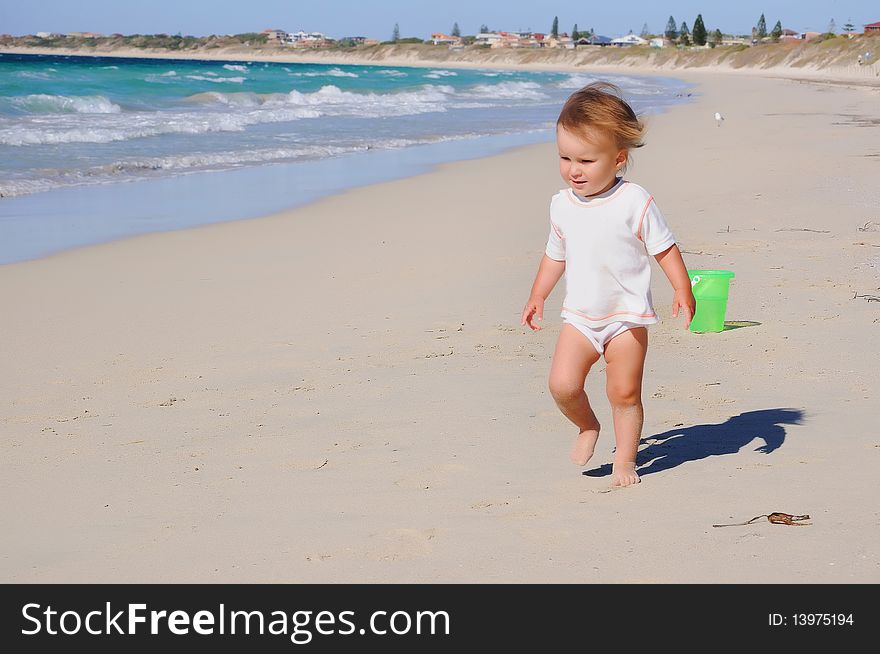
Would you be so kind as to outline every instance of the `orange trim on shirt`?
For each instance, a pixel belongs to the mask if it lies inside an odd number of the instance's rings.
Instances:
[[[640,241],[644,242],[642,235],[642,227],[643,221],[650,204],[653,200],[652,194],[648,199],[642,212],[639,220],[637,232],[637,237]]]
[[[600,317],[592,317],[584,313],[563,306],[562,310],[572,313],[592,321],[599,321],[619,315],[628,315],[643,318],[652,318],[656,317],[656,313],[640,314],[634,312],[624,311],[617,312]]]
[[[551,227],[555,234],[561,239],[565,239],[565,238],[563,234],[557,225],[551,220]]]

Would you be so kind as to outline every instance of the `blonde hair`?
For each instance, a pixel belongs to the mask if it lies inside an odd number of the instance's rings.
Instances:
[[[611,83],[598,81],[585,86],[571,95],[563,106],[557,121],[557,127],[562,127],[572,133],[589,140],[589,130],[599,130],[612,138],[618,148],[628,151],[642,146],[646,127],[623,97],[620,88]]]

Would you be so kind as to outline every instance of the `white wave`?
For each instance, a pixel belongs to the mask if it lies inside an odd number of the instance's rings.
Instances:
[[[367,146],[329,146],[302,146],[294,148],[268,148],[256,150],[182,154],[140,159],[128,159],[92,169],[91,170],[116,174],[137,171],[175,171],[196,169],[236,167],[245,164],[286,161],[308,158],[322,158],[367,149]]]
[[[473,97],[512,100],[543,100],[548,99],[547,95],[540,91],[540,85],[533,82],[517,82],[510,81],[492,85],[478,85],[473,87],[466,92],[462,93],[462,96],[469,97]]]
[[[257,94],[248,92],[226,93],[212,91],[196,94],[186,99],[190,102],[225,105],[233,107],[272,109],[285,106],[312,107],[320,110],[323,115],[348,115],[371,116],[401,115],[431,111],[445,111],[443,106],[456,91],[448,85],[427,85],[415,90],[383,94],[346,92],[334,85],[325,85],[315,92],[305,93],[295,90],[285,93]]]
[[[187,102],[194,103],[205,103],[210,104],[217,103],[232,107],[240,107],[249,108],[258,107],[265,103],[265,96],[251,92],[247,92],[225,93],[213,91],[209,91],[190,96],[186,98]]]
[[[246,72],[248,67],[244,65],[228,64],[224,64],[222,68],[232,71]]]
[[[0,198],[18,196],[48,191],[65,187],[116,183],[166,175],[180,175],[198,172],[211,172],[247,166],[283,163],[320,159],[375,150],[399,149],[408,147],[479,138],[485,134],[472,132],[452,135],[430,135],[414,138],[393,138],[367,139],[361,142],[341,145],[310,145],[302,144],[285,147],[197,153],[189,152],[156,157],[128,158],[105,164],[82,169],[47,169],[31,170],[12,179],[0,179]]]
[[[101,114],[120,113],[122,108],[103,96],[68,96],[41,94],[32,95],[9,98],[9,103],[15,107],[26,112],[43,114],[50,113],[74,113]]]
[[[631,77],[609,76],[595,77],[597,76],[581,73],[574,73],[556,84],[557,88],[570,89],[578,89],[598,80],[610,82],[618,86],[625,95],[654,95],[667,93],[668,89],[652,81]]]
[[[60,114],[50,123],[29,116],[8,126],[0,124],[0,144],[18,146],[69,143],[104,143],[171,134],[197,134],[213,132],[242,131],[252,125],[295,121],[326,116],[390,117],[447,111],[448,103],[456,97],[453,87],[442,85],[426,85],[416,90],[383,94],[349,92],[328,84],[314,93],[291,92],[287,94],[269,94],[205,92],[189,97],[189,102],[206,104],[206,108],[189,111],[129,112],[103,116],[70,114]]]
[[[43,122],[36,122],[32,119],[10,127],[0,127],[0,145],[18,146],[67,143],[107,143],[168,134],[199,134],[213,132],[242,131],[248,126],[262,123],[285,122],[321,116],[321,112],[309,107],[281,106],[268,111],[195,112],[131,112],[112,118],[108,116],[91,116],[87,121],[85,116],[69,116],[67,120],[58,120],[48,129]]]
[[[35,179],[11,180],[0,180],[0,198],[7,198],[47,191],[55,189],[65,185],[54,180],[41,178]]]
[[[313,93],[305,94],[295,90],[287,94],[286,103],[296,105],[319,106],[326,115],[354,115],[371,117],[394,116],[446,111],[445,105],[449,98],[455,91],[452,87],[444,85],[425,85],[419,90],[385,94],[348,92],[332,85],[328,85]]]
[[[367,144],[346,146],[307,146],[253,150],[169,155],[163,157],[133,158],[80,170],[62,169],[43,169],[32,172],[36,176],[0,180],[0,197],[14,197],[74,186],[103,184],[140,179],[158,174],[182,174],[226,170],[243,166],[297,161],[307,159],[318,159],[372,149]]]
[[[217,83],[242,83],[247,79],[244,77],[207,77],[199,75],[188,75],[186,78],[198,81],[205,81]]]
[[[315,71],[291,73],[291,76],[300,77],[338,77],[357,78],[360,76],[355,73],[343,71],[338,68],[333,68],[326,71]]]
[[[109,65],[111,66],[106,66],[102,67],[102,69],[107,70],[118,70],[119,68],[120,67],[113,65]]]
[[[424,77],[436,78],[457,76],[458,74],[456,72],[447,70],[432,70]]]
[[[172,80],[168,78],[175,78],[179,75],[175,70],[171,70],[164,73],[158,74],[150,74],[145,77],[145,81],[152,83],[160,83],[165,84]]]
[[[41,71],[18,71],[15,75],[22,78],[33,79],[38,79],[42,80],[51,79],[51,76],[45,72]]]
[[[578,89],[600,79],[595,76],[586,74],[577,73],[569,75],[566,79],[560,81],[555,85],[559,88],[570,89]]]
[[[339,77],[358,78],[359,76],[358,74],[351,72],[343,71],[338,68],[333,68],[325,72],[328,76]]]
[[[383,69],[375,72],[378,74],[394,77],[405,77],[409,75],[402,71],[391,69]]]
[[[481,134],[467,134],[443,136],[429,136],[415,139],[389,138],[356,144],[342,145],[303,145],[287,148],[267,148],[252,150],[175,154],[159,157],[131,158],[80,170],[62,169],[43,169],[31,172],[32,176],[0,180],[0,197],[12,197],[42,192],[65,187],[104,184],[135,180],[162,174],[181,174],[216,171],[245,166],[319,159],[373,150],[392,149],[475,138]]]
[[[490,108],[497,107],[497,103],[485,102],[452,102],[449,104],[449,108],[454,109],[477,109]]]

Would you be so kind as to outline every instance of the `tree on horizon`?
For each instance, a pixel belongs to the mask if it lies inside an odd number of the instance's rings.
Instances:
[[[848,18],[846,23],[843,27],[844,32],[848,34],[852,33],[854,30],[854,26],[852,23],[851,18]]]
[[[489,33],[490,30],[486,24],[482,24],[480,28],[480,33],[483,34]]]
[[[454,37],[460,37],[461,35],[460,29],[458,24],[459,23],[455,22],[452,29],[451,35]]]
[[[694,22],[694,25],[692,33],[693,37],[693,41],[695,45],[702,46],[706,45],[707,39],[707,31],[701,14],[699,13]]]
[[[559,35],[559,24],[558,17],[554,16],[551,29],[551,35],[554,39],[558,39]]]
[[[674,41],[678,36],[677,25],[673,16],[670,15],[666,26],[664,34],[669,41]]]
[[[643,38],[650,36],[650,32],[647,23],[644,23],[641,31],[640,36]]]
[[[690,31],[685,20],[681,24],[679,31],[679,42],[681,45],[688,46],[690,45]]]
[[[756,26],[756,34],[758,38],[763,38],[767,36],[766,21],[763,12],[760,17]]]
[[[578,26],[576,22],[572,29],[571,37],[576,46],[576,41],[580,38],[580,34],[578,30]]]
[[[396,43],[400,40],[400,32],[398,23],[395,23],[393,28],[391,40]]]
[[[837,29],[835,20],[832,17],[831,19],[828,26],[827,33],[834,34],[836,33]]]
[[[777,41],[781,38],[783,31],[781,20],[778,20],[770,34],[773,40]]]
[[[720,30],[721,29],[716,29],[712,34],[711,41],[710,43],[711,47],[715,47],[721,44],[723,40],[723,35]]]

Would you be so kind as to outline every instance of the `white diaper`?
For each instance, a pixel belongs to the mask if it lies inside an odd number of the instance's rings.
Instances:
[[[591,343],[599,354],[602,355],[608,342],[617,336],[632,328],[643,327],[646,325],[628,322],[616,322],[600,327],[592,327],[579,322],[574,321],[565,316],[563,322],[571,325],[583,334]]]

